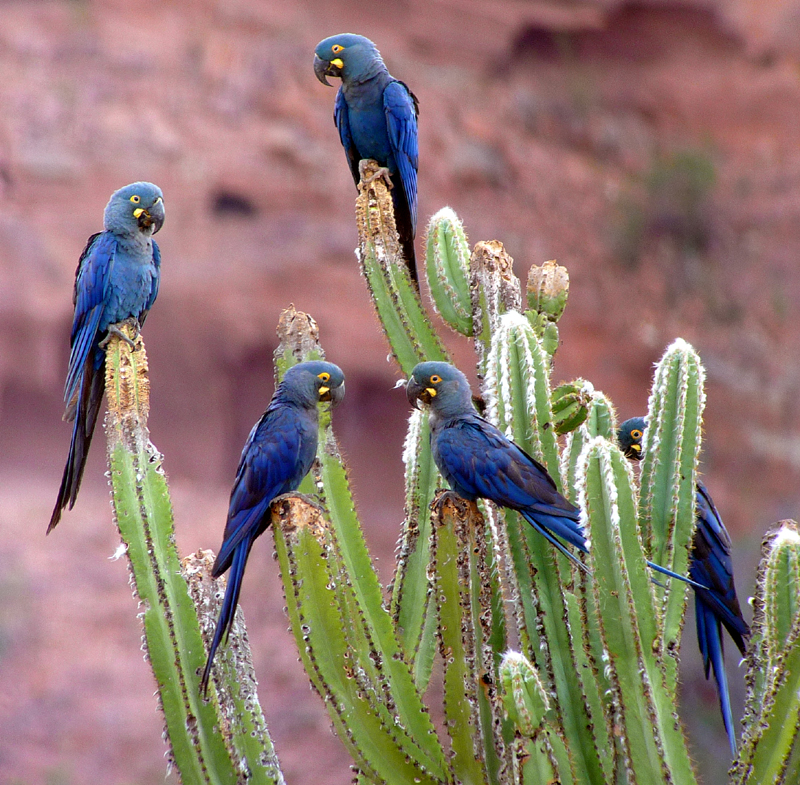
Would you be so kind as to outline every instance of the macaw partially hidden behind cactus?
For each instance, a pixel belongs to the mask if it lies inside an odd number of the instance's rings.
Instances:
[[[718,692],[721,711],[732,754],[736,756],[736,736],[724,663],[722,628],[725,627],[742,655],[746,654],[746,642],[750,635],[750,628],[743,618],[734,582],[730,537],[706,487],[698,481],[696,500],[696,530],[694,534],[689,572],[690,576],[699,586],[695,586],[695,609],[697,638],[707,680],[712,669]],[[646,420],[640,416],[626,420],[620,425],[617,436],[620,446],[626,457],[637,461],[641,460]]]

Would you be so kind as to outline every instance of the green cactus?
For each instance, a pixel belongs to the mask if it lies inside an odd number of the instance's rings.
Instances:
[[[541,681],[537,670],[525,656],[517,652],[509,651],[503,655],[500,666],[500,675],[502,692],[506,713],[523,737],[533,738],[547,715],[551,710],[550,701]]]
[[[429,581],[429,570],[432,531],[429,510],[437,488],[443,484],[429,449],[425,449],[429,436],[426,413],[416,410],[410,416],[403,457],[405,466],[406,496],[404,523],[397,550],[397,565],[390,589],[392,617],[407,658],[412,666],[416,685],[423,692],[426,688],[432,671],[435,649],[436,610],[432,605],[432,587]]]
[[[298,492],[273,502],[272,527],[291,628],[308,677],[329,711],[332,725],[352,756],[358,783],[485,783],[491,785],[666,783],[690,785],[696,781],[679,718],[677,664],[688,589],[678,581],[652,581],[646,558],[685,574],[694,523],[694,496],[704,401],[703,367],[693,349],[680,339],[668,348],[655,373],[640,485],[614,442],[616,418],[612,403],[583,379],[551,390],[551,369],[568,288],[567,272],[551,263],[529,277],[526,309],[511,259],[498,241],[480,242],[469,255],[463,228],[452,210],[443,210],[429,223],[427,273],[436,308],[450,326],[474,340],[486,416],[545,466],[568,498],[581,506],[590,548],[582,569],[557,552],[515,512],[437,492],[443,484],[431,457],[426,413],[412,412],[403,457],[406,470],[405,514],[394,575],[386,592],[380,584],[367,548],[327,412],[321,410],[318,460]],[[144,355],[113,339],[109,347],[109,452],[115,513],[142,603],[147,649],[155,673],[173,759],[184,783],[283,782],[258,704],[243,617],[239,611],[206,701],[197,685],[223,585],[207,574],[213,557],[208,551],[185,559],[181,576],[161,459],[147,439],[147,376]],[[735,783],[796,782],[799,774],[800,662],[800,536],[794,524],[786,523],[765,541],[750,653],[744,737],[731,773]],[[448,358],[400,258],[389,193],[379,177],[360,189],[357,205],[360,262],[385,333],[403,375],[419,361]],[[290,309],[281,316],[275,362],[277,379],[295,362],[324,356],[312,317]],[[425,701],[440,657],[444,723],[438,735]]]
[[[666,351],[657,367],[649,402],[648,425],[644,437],[639,508],[645,551],[651,560],[680,574],[686,575],[695,523],[697,464],[700,450],[702,414],[705,403],[704,382],[705,372],[694,349],[682,339],[677,339]],[[686,607],[688,587],[672,583],[655,588],[660,607],[660,625],[664,649],[669,655],[667,662],[667,688],[675,691],[678,681],[678,659],[681,635]]]
[[[382,177],[371,179],[379,169],[375,162],[369,162],[364,168],[364,177],[367,184],[361,183],[356,204],[356,216],[359,233],[359,244],[357,255],[371,294],[376,311],[396,359],[402,370],[407,374],[418,363],[424,360],[448,360],[446,351],[423,309],[418,292],[412,281],[401,255],[399,240],[395,225],[392,198]]]
[[[800,781],[800,649],[800,532],[795,521],[783,521],[768,532],[762,544],[762,558],[758,573],[754,610],[753,633],[748,652],[747,695],[744,736],[739,754],[731,770],[732,783],[756,785],[780,783],[790,784]]]
[[[636,503],[631,470],[618,448],[602,437],[595,437],[583,450],[579,472],[582,508],[586,511],[591,548],[589,562],[593,570],[592,592],[612,687],[614,724],[624,723],[625,731],[621,737],[625,770],[632,781],[692,783],[694,779],[685,740],[674,720],[675,707],[666,684],[667,674],[659,635],[656,599],[647,569],[636,519]]]
[[[532,266],[528,274],[527,287],[527,298],[528,308],[526,314],[543,346],[550,356],[554,356],[560,341],[557,323],[566,308],[569,289],[569,276],[565,267],[557,265],[554,260],[549,260],[542,267]]]
[[[195,606],[182,573],[174,540],[172,512],[161,456],[150,442],[146,423],[149,412],[149,384],[146,353],[140,336],[134,352],[120,338],[112,337],[106,352],[106,385],[108,404],[106,427],[114,516],[128,558],[136,595],[143,606],[144,646],[159,688],[159,700],[165,721],[165,735],[170,745],[171,763],[178,769],[184,783],[239,783],[254,773],[250,782],[279,783],[284,782],[257,699],[246,637],[238,623],[231,634],[231,648],[239,661],[239,681],[229,679],[216,704],[201,697],[198,685],[206,655]],[[121,327],[131,340],[135,336],[129,324]]]
[[[442,318],[450,327],[466,336],[472,336],[473,328],[470,289],[470,258],[467,240],[462,223],[454,211],[446,206],[432,216],[428,224],[427,237],[426,271],[431,292],[436,309]]]

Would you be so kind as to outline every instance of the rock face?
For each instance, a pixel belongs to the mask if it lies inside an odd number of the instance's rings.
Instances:
[[[500,238],[517,261],[517,273],[552,257],[569,267],[571,286],[555,377],[584,376],[612,396],[624,418],[644,411],[652,364],[677,334],[696,345],[709,372],[704,476],[730,529],[743,543],[739,593],[750,591],[758,537],[772,520],[797,515],[800,418],[797,412],[800,331],[790,313],[800,297],[800,151],[796,135],[800,125],[799,0],[543,3],[515,0],[382,3],[322,2],[71,3],[7,1],[0,30],[0,559],[0,677],[10,688],[0,706],[0,780],[84,783],[162,782],[164,765],[150,677],[137,652],[138,631],[121,564],[105,560],[115,549],[103,478],[102,440],[98,438],[78,505],[46,542],[43,535],[66,454],[69,429],[60,419],[75,263],[88,235],[100,229],[103,208],[112,190],[136,179],[151,179],[164,189],[168,220],[159,238],[164,260],[161,293],[145,329],[153,382],[152,434],[173,480],[181,551],[219,546],[229,489],[241,445],[272,392],[271,356],[278,313],[289,303],[316,316],[329,357],[347,370],[348,398],[334,418],[352,473],[368,535],[386,579],[402,504],[400,452],[407,412],[355,262],[352,181],[331,119],[334,96],[312,77],[312,47],[326,35],[351,29],[374,38],[394,75],[407,81],[421,101],[420,223],[446,203],[464,219],[471,241]],[[338,782],[347,777],[347,760],[298,667],[265,541],[242,594],[267,716],[290,782]],[[712,725],[695,733],[723,738],[712,687],[688,690]],[[450,340],[465,369],[472,363],[467,345]],[[706,783],[726,767],[708,754]]]

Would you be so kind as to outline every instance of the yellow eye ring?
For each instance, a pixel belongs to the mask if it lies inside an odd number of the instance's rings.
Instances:
[[[631,431],[631,437],[636,440],[638,440],[642,438],[642,431],[638,429],[635,429]]]
[[[318,377],[323,383],[327,383],[330,379],[330,374],[327,372],[323,372],[318,375]]]
[[[441,376],[435,374],[430,377],[430,383],[434,384],[438,384],[441,380]]]
[[[344,47],[340,45],[336,44],[331,47],[331,50],[333,54],[337,54],[343,51]]]
[[[136,195],[134,195],[130,197],[130,201],[135,204],[138,204],[140,201],[140,196]]]

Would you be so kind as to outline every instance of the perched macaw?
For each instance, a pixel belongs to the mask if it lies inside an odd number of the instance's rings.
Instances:
[[[555,484],[545,468],[505,436],[498,428],[479,416],[473,405],[469,383],[463,373],[445,362],[423,362],[413,369],[406,388],[408,400],[415,408],[421,402],[429,407],[430,444],[434,461],[453,491],[462,498],[473,501],[478,498],[485,498],[501,506],[516,510],[540,533],[570,559],[582,565],[556,537],[587,553],[586,539],[579,521],[580,510],[559,493]]]
[[[243,449],[231,494],[228,515],[221,547],[212,570],[212,577],[217,578],[231,568],[222,607],[201,682],[202,691],[206,690],[215,654],[223,638],[227,636],[233,621],[248,557],[254,542],[270,524],[270,505],[277,496],[295,490],[309,471],[316,455],[318,439],[318,401],[329,401],[332,407],[342,401],[345,392],[344,375],[338,366],[328,362],[312,361],[295,365],[288,370],[275,392],[266,411],[252,429]]]
[[[72,508],[76,500],[105,387],[105,347],[111,334],[132,342],[115,325],[131,318],[141,327],[158,294],[161,261],[159,249],[152,237],[162,226],[165,215],[162,191],[157,186],[146,182],[135,182],[113,193],[104,211],[104,231],[91,236],[79,259],[73,294],[74,316],[71,334],[71,348],[64,396],[67,406],[64,419],[74,423],[68,456],[56,504],[47,530],[48,534],[57,524],[65,507]]]
[[[352,34],[341,34],[324,39],[315,48],[314,71],[319,81],[330,86],[326,76],[340,77],[341,81],[335,104],[334,119],[357,186],[362,176],[360,161],[370,158],[386,169],[383,173],[392,192],[395,219],[404,258],[413,280],[417,281],[414,241],[416,231],[418,146],[417,131],[418,101],[407,85],[390,75],[375,44],[365,37]]]
[[[706,588],[695,588],[695,605],[697,637],[707,680],[712,668],[717,686],[724,725],[728,736],[732,755],[736,755],[735,732],[724,662],[722,626],[726,629],[743,656],[751,630],[743,618],[734,583],[730,537],[705,486],[698,482],[696,488],[696,525],[690,557],[689,573],[694,582]],[[624,421],[618,429],[618,441],[625,456],[638,461],[642,456],[642,437],[647,424],[645,418],[637,417]]]

